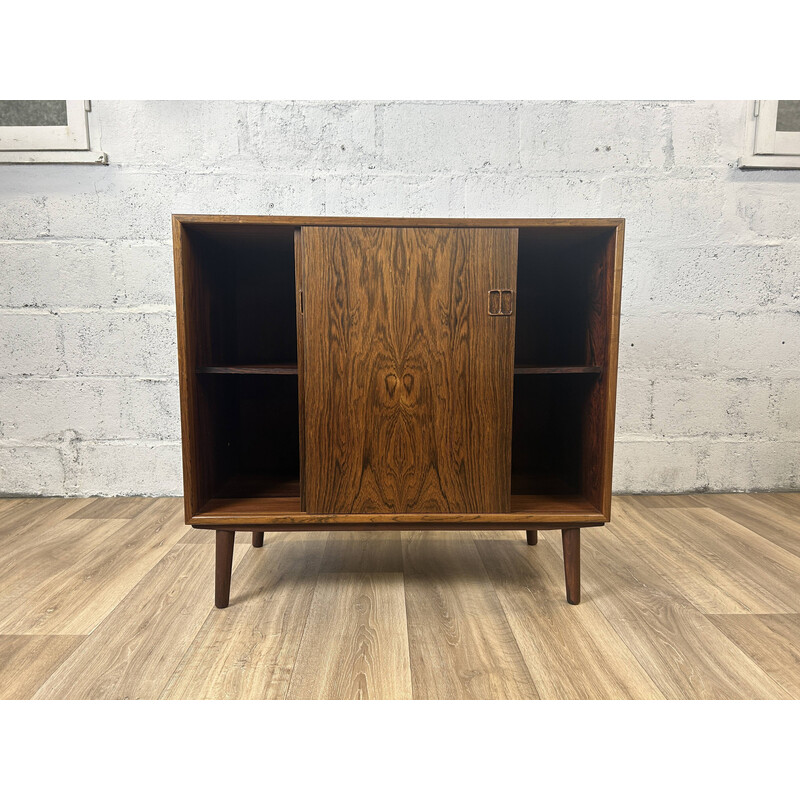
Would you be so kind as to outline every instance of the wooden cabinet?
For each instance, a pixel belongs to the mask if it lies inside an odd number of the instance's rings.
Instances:
[[[568,601],[579,601],[579,529],[609,522],[623,232],[623,220],[463,220],[173,216],[186,520],[188,525],[217,530],[217,606],[227,606],[234,530],[253,531],[256,547],[270,529],[520,529],[534,545],[540,529],[563,529]]]

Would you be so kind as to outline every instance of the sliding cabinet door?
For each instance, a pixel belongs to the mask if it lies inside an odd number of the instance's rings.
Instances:
[[[301,263],[304,351],[304,510],[315,513],[501,512],[509,510],[514,331],[513,301],[516,275],[517,231],[513,229],[378,227],[310,227],[302,229]]]

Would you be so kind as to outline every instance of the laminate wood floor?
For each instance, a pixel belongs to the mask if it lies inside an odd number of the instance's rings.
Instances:
[[[237,533],[230,607],[222,611],[213,607],[214,533],[184,527],[180,498],[0,499],[0,699],[356,699],[800,699],[800,494],[616,496],[611,525],[582,532],[583,598],[579,607],[565,603],[560,532],[540,532],[538,546],[527,547],[524,532],[266,533],[263,549],[251,548],[249,534]]]

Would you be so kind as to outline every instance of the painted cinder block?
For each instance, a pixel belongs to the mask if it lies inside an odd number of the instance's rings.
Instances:
[[[775,245],[737,246],[637,248],[630,250],[626,260],[623,293],[626,311],[632,314],[665,313],[677,310],[701,312],[744,312],[779,308],[798,309],[800,298],[800,247]]]
[[[122,288],[114,269],[110,244],[105,242],[88,240],[77,242],[41,240],[21,242],[9,242],[0,246],[0,306],[16,308],[26,307],[41,308],[91,307],[112,306],[121,300]]]
[[[659,377],[654,380],[653,393],[653,434],[667,438],[678,436],[702,436],[711,440],[718,436],[762,437],[774,435],[776,426],[770,415],[772,388],[770,382],[762,379],[725,379],[713,374],[684,377]]]
[[[634,176],[622,175],[602,178],[600,216],[619,216],[627,218],[626,244],[630,246],[668,244],[680,246],[728,243],[733,244],[753,242],[755,236],[736,209],[736,197],[733,187],[716,176],[706,176],[673,178],[666,175],[656,177],[649,175]]]
[[[157,439],[176,442],[180,442],[180,409],[178,383],[176,379],[125,378],[120,380],[118,389],[119,407],[119,438]]]
[[[75,488],[75,493],[89,495],[140,495],[144,496],[163,495],[173,496],[182,494],[181,450],[179,443],[137,441],[101,442],[82,442],[77,444],[75,462],[70,467],[67,483]]]
[[[465,212],[468,217],[527,217],[538,218],[600,216],[600,184],[598,180],[574,175],[533,175],[517,172],[510,174],[495,174],[476,172],[467,175],[465,182]]]
[[[95,143],[109,154],[110,166],[4,165],[0,187],[0,441],[0,492],[92,494],[180,492],[179,426],[170,214],[176,213],[519,217],[624,216],[627,220],[620,356],[615,487],[626,492],[800,488],[797,463],[800,416],[800,172],[741,171],[734,166],[744,142],[745,101],[627,103],[431,102],[95,102],[90,116]]]
[[[668,110],[673,167],[689,171],[704,168],[719,171],[733,169],[742,153],[744,142],[744,128],[745,116],[752,108],[752,102],[694,101],[696,102],[671,103]]]
[[[623,315],[620,327],[620,340],[619,363],[621,372],[631,369],[648,369],[653,376],[662,371],[713,369],[719,360],[721,332],[720,316],[711,315],[689,314]]]
[[[47,184],[46,180],[38,184],[31,179],[36,177],[36,173],[31,173],[31,165],[2,165],[2,180],[0,180],[0,240],[22,240],[38,238],[49,234],[49,219],[46,207]],[[44,168],[50,175],[57,167],[45,166]]]
[[[0,415],[3,439],[25,442],[63,441],[68,430],[74,435],[89,438],[106,436],[113,421],[109,401],[112,395],[110,388],[102,383],[72,378],[25,378],[0,378]]]
[[[190,170],[200,172],[212,169],[230,168],[232,162],[239,159],[239,136],[243,122],[244,106],[241,102],[193,100],[189,101],[95,101],[92,115],[102,119],[102,147],[109,155],[109,165],[114,166],[182,171]]]
[[[800,439],[771,441],[717,441],[707,443],[704,470],[709,490],[737,492],[741,491],[796,490],[800,482]]]
[[[735,196],[737,212],[742,224],[756,237],[765,242],[787,240],[797,242],[798,232],[797,220],[800,219],[800,173],[794,170],[780,176],[780,180],[765,178],[760,171],[746,175],[735,187],[736,192]]]
[[[344,177],[334,176],[326,180],[326,213],[336,216],[396,216],[447,217],[464,215],[464,179],[441,175],[427,176],[399,176],[370,174]]]
[[[653,415],[653,388],[654,380],[645,373],[638,372],[634,374],[628,371],[618,374],[616,418],[616,435],[621,438],[631,435],[641,435],[646,434],[652,429]]]
[[[398,102],[377,106],[378,141],[380,157],[379,168],[412,173],[438,172],[461,173],[473,170],[499,170],[515,168],[519,165],[518,108],[512,103],[473,103],[469,102],[421,103]]]
[[[377,161],[376,128],[376,111],[372,103],[360,102],[322,104],[305,102],[271,103],[247,103],[243,108],[243,122],[240,129],[240,147],[242,163],[256,169],[281,172],[292,171],[314,171],[360,173],[375,168]]]
[[[666,103],[648,103],[642,102],[614,103],[562,101],[525,103],[520,108],[520,159],[523,170],[541,172],[592,173],[663,170],[667,156]]]
[[[126,306],[161,305],[174,306],[175,302],[173,254],[171,244],[166,242],[150,243],[132,240],[112,242],[110,258],[113,273],[121,288],[117,305]]]
[[[174,314],[161,311],[137,312],[122,309],[114,312],[72,312],[63,314],[64,358],[68,375],[87,375],[174,376],[177,372],[177,349],[176,324]]]
[[[3,439],[26,443],[52,441],[106,439],[159,439],[176,441],[180,439],[179,399],[177,381],[173,379],[68,377],[9,377],[0,379],[0,427]]]
[[[53,375],[63,371],[64,352],[62,334],[62,321],[59,315],[43,310],[33,310],[24,309],[15,311],[0,310],[0,367],[3,375]]]
[[[64,469],[60,449],[56,446],[36,446],[8,445],[0,442],[0,488],[3,495],[46,496],[56,496],[63,495],[65,490]]]
[[[616,442],[614,452],[613,491],[617,493],[639,493],[688,492],[702,490],[705,485],[703,466],[705,458],[705,444],[700,440],[678,441],[654,440],[622,440]]]
[[[786,378],[800,378],[800,309],[795,310],[769,311],[746,314],[729,313],[721,315],[719,327],[721,345],[717,363],[720,369],[732,371],[739,375],[759,375],[772,378],[778,376]]]
[[[793,379],[777,381],[773,384],[773,391],[771,397],[771,409],[773,418],[777,427],[776,436],[778,440],[788,440],[800,441],[800,380]]]

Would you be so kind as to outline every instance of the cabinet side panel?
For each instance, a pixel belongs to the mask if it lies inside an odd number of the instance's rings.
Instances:
[[[195,371],[202,359],[206,358],[210,348],[207,320],[209,311],[208,289],[204,286],[200,270],[198,246],[191,240],[185,227],[173,218],[173,239],[176,292],[176,309],[181,419],[185,514],[187,519],[195,515],[210,497],[213,480],[213,459],[202,459],[202,437],[210,431],[211,422],[208,405],[211,400],[204,396]]]
[[[606,363],[606,372],[608,379],[604,424],[605,431],[601,510],[606,518],[610,519],[613,469],[613,456],[615,433],[615,423],[621,307],[624,236],[624,221],[620,221],[615,233],[609,243],[607,258],[610,275],[607,283],[609,317]]]
[[[606,245],[594,257],[587,332],[589,357],[602,367],[602,372],[593,386],[584,410],[582,439],[583,445],[581,487],[584,496],[607,516],[610,508],[615,413],[621,272],[622,231],[618,229],[609,235]]]
[[[510,454],[514,332],[514,316],[489,316],[489,289],[515,289],[517,230],[402,228],[329,228],[303,229],[305,389],[305,510],[315,513],[502,512],[510,507]]]
[[[304,375],[305,366],[304,351],[304,326],[303,322],[304,308],[303,276],[305,271],[303,257],[303,243],[302,228],[297,228],[294,233],[295,257],[295,279],[297,342],[298,390],[299,447],[300,483],[300,507],[302,511],[306,511],[305,478],[305,418]]]

